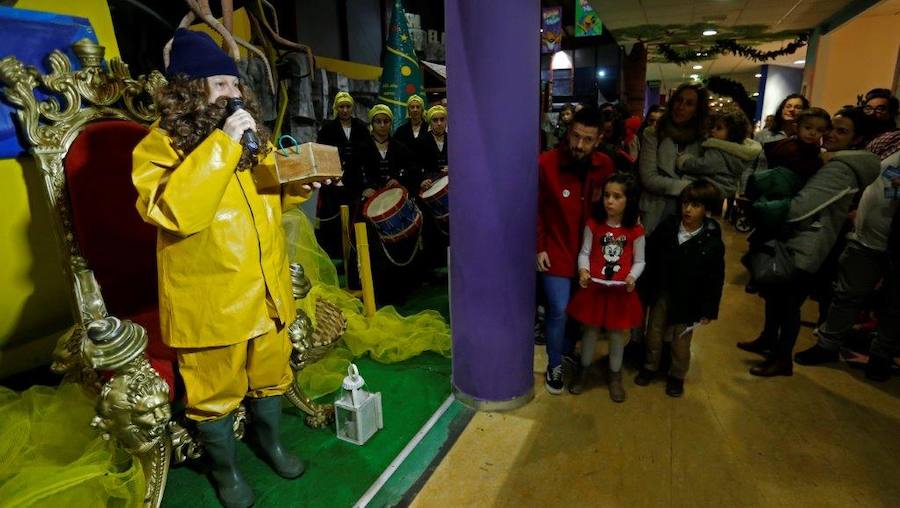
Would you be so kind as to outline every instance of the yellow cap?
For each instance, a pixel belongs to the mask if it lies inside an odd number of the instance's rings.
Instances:
[[[352,106],[354,104],[354,100],[352,96],[348,92],[344,91],[339,91],[335,97],[333,104],[333,112],[336,117],[338,113],[337,110],[340,105],[344,104],[348,104]]]
[[[412,94],[407,100],[407,107],[414,103],[418,103],[420,106],[424,107],[424,102],[423,98],[415,94]]]
[[[387,106],[383,104],[377,104],[371,108],[368,113],[369,122],[370,123],[377,114],[385,114],[393,121],[394,116],[392,110]]]
[[[433,115],[439,114],[447,118],[447,110],[444,106],[440,105],[435,105],[428,109],[426,113],[426,119],[430,122]]]

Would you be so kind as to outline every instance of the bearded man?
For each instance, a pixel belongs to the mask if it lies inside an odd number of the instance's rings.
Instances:
[[[303,462],[283,448],[279,434],[282,396],[294,379],[288,361],[291,347],[286,331],[296,314],[281,224],[282,211],[303,201],[311,189],[294,184],[266,186],[275,163],[269,132],[257,122],[259,110],[249,90],[241,83],[235,63],[205,34],[180,28],[174,36],[167,73],[169,81],[156,97],[161,119],[134,150],[132,178],[138,192],[137,209],[145,221],[158,227],[157,252],[160,321],[163,342],[177,351],[179,371],[186,389],[186,416],[196,423],[204,448],[212,463],[212,477],[220,500],[227,508],[252,506],[254,494],[236,466],[233,412],[246,396],[253,423],[250,430],[272,468],[284,478],[298,478],[304,471]],[[256,154],[241,142],[248,130],[256,133],[260,153]],[[246,109],[226,108],[229,99],[243,99]]]

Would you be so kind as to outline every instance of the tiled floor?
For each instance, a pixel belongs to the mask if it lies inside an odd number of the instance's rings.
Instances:
[[[580,396],[551,396],[541,386],[546,360],[542,348],[535,350],[536,400],[511,413],[478,413],[413,502],[414,507],[476,506],[709,507],[793,507],[900,506],[900,378],[881,385],[864,380],[861,372],[843,367],[796,367],[793,378],[757,379],[747,373],[754,356],[735,349],[735,341],[756,337],[762,318],[762,300],[742,291],[746,275],[737,260],[745,245],[742,235],[728,233],[728,270],[720,320],[695,333],[693,364],[681,400],[665,396],[663,382],[640,388],[633,384],[633,372],[627,372],[628,401],[613,405],[598,371],[590,388]],[[798,349],[812,344],[811,329],[802,329]],[[803,312],[806,320],[816,319],[816,308],[809,302]]]

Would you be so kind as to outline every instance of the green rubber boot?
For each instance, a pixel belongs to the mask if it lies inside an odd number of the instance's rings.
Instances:
[[[273,396],[264,398],[248,399],[250,412],[252,416],[250,430],[255,441],[261,447],[265,459],[276,473],[285,478],[292,479],[301,476],[305,470],[304,463],[295,455],[287,451],[282,444],[279,433],[281,414],[281,396]]]
[[[236,459],[236,442],[233,432],[234,418],[231,414],[223,418],[211,421],[198,423],[197,426],[204,449],[212,464],[211,475],[219,499],[226,508],[248,508],[254,504],[254,495],[252,490],[237,468]]]

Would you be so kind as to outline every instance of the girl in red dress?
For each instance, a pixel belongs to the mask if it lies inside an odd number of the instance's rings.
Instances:
[[[610,398],[615,402],[623,402],[626,396],[622,382],[621,366],[628,330],[643,325],[643,308],[634,286],[645,266],[644,249],[645,243],[643,227],[639,223],[638,194],[637,183],[631,174],[615,173],[604,182],[602,201],[597,203],[585,227],[582,245],[578,260],[580,289],[573,298],[567,309],[568,314],[585,325],[581,354],[581,368],[577,370],[569,387],[570,393],[577,394],[583,391],[587,368],[591,365],[601,329],[605,329],[609,338]]]

